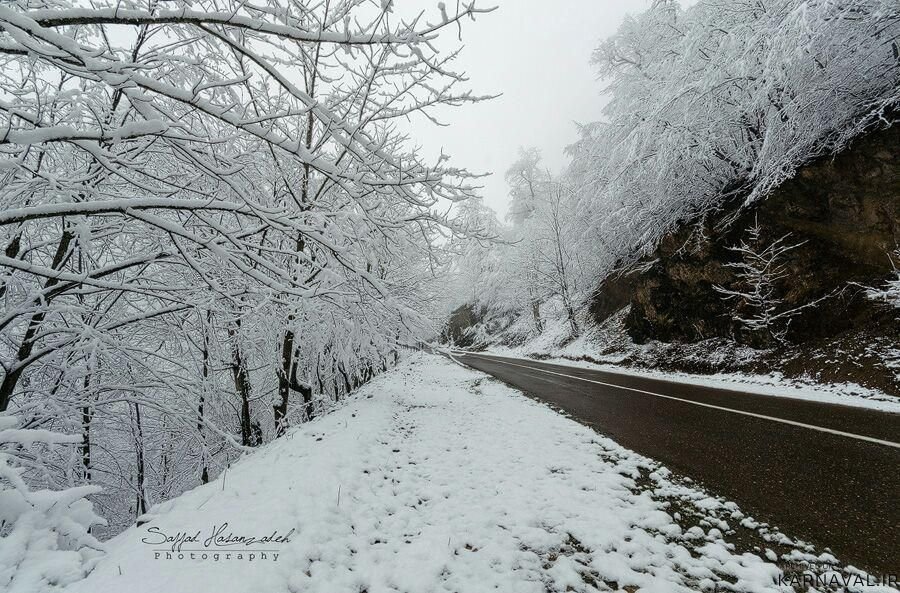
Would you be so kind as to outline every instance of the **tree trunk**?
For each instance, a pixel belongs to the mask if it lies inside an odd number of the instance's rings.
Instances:
[[[146,513],[148,507],[145,486],[145,471],[144,448],[142,429],[142,424],[139,404],[134,401],[133,406],[135,417],[135,443],[137,470],[136,497],[136,516],[140,516]]]
[[[171,460],[171,440],[168,438],[169,436],[167,416],[163,416],[162,421],[161,432],[163,436],[161,446],[161,457],[160,464],[161,468],[159,482],[159,495],[161,499],[165,500],[169,498],[169,492],[168,485],[170,480]]]
[[[578,337],[580,333],[580,330],[577,323],[574,310],[571,303],[567,303],[566,306],[567,315],[570,325],[573,338],[574,337]]]
[[[205,484],[209,482],[208,464],[208,448],[204,431],[205,417],[205,396],[208,386],[210,371],[210,354],[209,350],[210,344],[210,333],[211,311],[207,311],[205,323],[203,329],[202,370],[202,386],[199,398],[198,407],[197,427],[202,449],[201,454],[201,471],[200,480],[201,484]]]
[[[285,329],[282,344],[281,366],[277,373],[278,383],[278,400],[273,406],[276,438],[282,436],[287,428],[287,417],[290,393],[292,388],[302,393],[307,418],[311,419],[314,415],[311,406],[311,391],[308,387],[299,385],[296,377],[298,364],[295,358],[294,343],[295,335],[292,329]],[[300,206],[305,210],[309,208],[310,184],[312,169],[310,163],[304,163],[301,184]],[[310,72],[310,78],[306,81],[309,97],[315,97],[317,77],[316,66],[320,58],[321,47],[317,45],[313,66]],[[314,118],[311,111],[307,115],[305,138],[305,145],[307,149],[311,149],[313,144]],[[305,239],[302,233],[298,233],[296,249],[297,254],[305,252]],[[288,320],[289,324],[293,322],[293,316],[289,316]]]
[[[345,394],[352,393],[353,387],[351,383],[350,378],[343,365],[339,365],[338,368],[339,371],[342,376],[344,384]]]
[[[25,333],[16,353],[16,358],[9,371],[0,383],[0,414],[7,410],[14,391],[19,380],[26,367],[25,361],[31,356],[35,343],[35,339],[46,316],[46,309],[42,309],[32,315]],[[51,269],[58,270],[65,260],[74,235],[68,231],[64,231],[62,235],[52,262]],[[48,278],[44,285],[44,292],[58,283],[58,278]],[[46,307],[47,303],[37,299],[36,304]]]
[[[250,383],[239,341],[240,337],[238,331],[241,325],[240,319],[236,319],[234,327],[229,328],[228,332],[232,342],[232,363],[231,367],[236,391],[241,399],[240,425],[241,431],[241,441],[243,446],[256,446],[260,443],[258,438],[253,433],[250,409]]]
[[[81,453],[84,476],[86,482],[90,482],[92,477],[91,474],[91,447],[90,434],[93,412],[90,406],[84,406],[82,409],[82,434]]]
[[[4,251],[5,256],[12,259],[17,257],[21,248],[21,232],[17,233],[6,247]],[[7,276],[0,284],[0,297],[3,297],[7,288]],[[12,272],[10,272],[11,277]]]
[[[296,362],[294,358],[294,331],[286,330],[283,335],[282,344],[281,364],[277,374],[278,382],[278,400],[273,406],[276,438],[282,436],[287,428],[287,415],[292,378],[296,376]]]
[[[322,394],[325,390],[321,374],[321,358],[320,356],[316,366],[316,382],[318,389],[318,393]]]
[[[307,421],[311,420],[316,417],[316,412],[313,406],[312,389],[310,386],[303,385],[299,385],[299,390],[302,396],[304,408],[304,416]]]

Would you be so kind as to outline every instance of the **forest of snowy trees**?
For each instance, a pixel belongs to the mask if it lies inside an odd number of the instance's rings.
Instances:
[[[459,36],[462,26],[484,10],[470,2],[397,17],[390,2],[291,0],[277,3],[149,1],[98,3],[27,0],[0,4],[0,483],[0,532],[7,561],[59,548],[83,549],[133,523],[149,506],[210,480],[246,449],[275,438],[289,426],[310,419],[395,361],[403,350],[432,332],[430,321],[442,298],[434,279],[447,261],[446,240],[463,230],[451,207],[474,196],[473,176],[444,157],[426,163],[394,122],[479,100],[453,66],[456,51],[439,53],[433,46],[438,35]],[[93,518],[86,495],[109,526],[86,531]]]
[[[666,232],[718,212],[728,203],[754,204],[813,158],[837,152],[855,137],[893,121],[900,103],[900,13],[894,0],[703,0],[684,10],[673,0],[655,0],[596,48],[591,61],[607,87],[603,120],[581,126],[565,171],[549,171],[536,148],[523,148],[506,175],[512,204],[505,223],[480,202],[478,176],[440,156],[429,162],[403,125],[412,118],[433,119],[437,111],[490,98],[473,92],[454,65],[463,28],[491,7],[462,0],[399,16],[392,0],[158,1],[11,0],[0,5],[0,555],[8,565],[62,550],[60,570],[90,558],[103,540],[132,524],[154,504],[211,480],[242,454],[333,408],[336,402],[433,335],[453,301],[525,321],[534,335],[545,329],[544,306],[553,302],[572,337],[584,331],[579,314],[600,280],[650,253]],[[761,314],[746,319],[778,338],[769,320],[789,317],[760,303]],[[871,298],[898,305],[897,280],[870,292]],[[746,243],[748,279],[768,255]],[[724,287],[723,299],[763,294],[760,282],[742,291]]]
[[[504,226],[490,209],[467,203],[467,216],[506,239],[500,247],[471,241],[461,244],[460,284],[471,289],[466,299],[486,321],[479,329],[514,318],[517,339],[544,331],[540,305],[547,302],[552,315],[566,319],[572,337],[579,334],[576,312],[590,300],[600,281],[651,254],[662,237],[681,226],[695,224],[701,234],[705,218],[724,215],[736,205],[752,206],[814,158],[835,153],[862,134],[893,122],[900,104],[900,12],[891,0],[818,1],[814,0],[748,0],[700,1],[686,10],[673,1],[655,1],[647,11],[625,20],[616,35],[602,42],[591,57],[599,78],[607,84],[604,120],[580,126],[580,139],[569,148],[570,164],[559,173],[546,169],[536,148],[524,148],[506,175],[512,203]],[[783,335],[782,323],[795,311],[775,311],[777,296],[746,317],[749,331],[759,330],[769,342]],[[757,278],[756,286],[725,287],[721,298],[747,302],[766,289]],[[758,260],[770,246],[761,245],[758,253],[744,253]],[[742,270],[753,276],[751,261]],[[781,247],[792,247],[788,236]]]

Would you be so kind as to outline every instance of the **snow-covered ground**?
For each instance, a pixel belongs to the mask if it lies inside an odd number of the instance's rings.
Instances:
[[[736,505],[709,495],[649,460],[493,380],[436,355],[417,354],[363,388],[343,409],[304,425],[235,464],[216,481],[152,508],[149,522],[128,530],[107,543],[107,553],[88,578],[65,589],[73,593],[204,593],[476,592],[614,591],[672,593],[715,589],[758,593],[791,591],[776,581],[782,573],[776,562],[814,563],[819,571],[835,560],[829,555],[812,556],[811,550],[743,515]],[[207,546],[203,540],[225,523],[234,536],[276,537],[249,545]],[[199,535],[197,542],[183,541],[180,554],[160,539],[178,534]]]

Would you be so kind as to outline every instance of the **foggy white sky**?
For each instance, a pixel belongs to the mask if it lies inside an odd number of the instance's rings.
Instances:
[[[455,70],[465,71],[476,94],[504,93],[498,99],[442,112],[441,119],[449,127],[437,128],[424,120],[416,120],[412,127],[413,136],[424,146],[427,154],[436,156],[441,148],[453,157],[452,163],[480,172],[492,171],[493,175],[482,180],[485,203],[504,217],[508,200],[503,173],[515,159],[519,146],[538,146],[542,151],[545,164],[554,170],[560,170],[566,161],[563,148],[577,139],[575,123],[597,120],[605,99],[600,96],[601,85],[589,63],[591,53],[601,39],[614,33],[626,14],[640,12],[649,6],[651,0],[496,0],[478,2],[484,6],[497,5],[497,10],[465,24],[463,31],[464,49]]]

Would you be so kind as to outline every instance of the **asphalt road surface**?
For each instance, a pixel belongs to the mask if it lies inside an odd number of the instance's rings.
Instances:
[[[735,502],[756,519],[778,527],[783,533],[813,542],[818,549],[831,548],[838,558],[876,575],[900,574],[900,415],[868,409],[746,393],[520,359],[456,352],[452,356],[462,363],[489,374],[569,414],[626,447],[661,462],[671,470],[696,480],[710,491]]]

